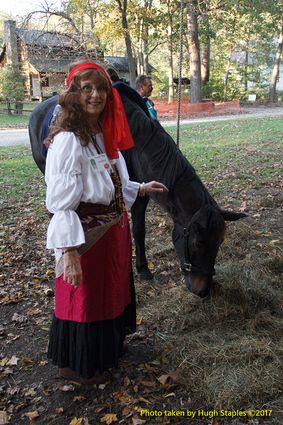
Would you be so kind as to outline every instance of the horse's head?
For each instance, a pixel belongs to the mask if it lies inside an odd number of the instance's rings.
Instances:
[[[210,291],[212,283],[212,277],[215,273],[214,267],[217,254],[220,246],[224,239],[225,227],[225,220],[236,220],[245,216],[245,214],[235,213],[222,211],[214,205],[205,205],[198,210],[192,217],[186,228],[176,224],[173,231],[173,240],[176,250],[181,261],[182,270],[184,274],[187,287],[193,293],[201,297],[205,297]]]

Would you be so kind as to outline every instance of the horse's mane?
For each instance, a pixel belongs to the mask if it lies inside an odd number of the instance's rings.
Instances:
[[[122,95],[123,103],[130,127],[135,143],[135,148],[125,152],[126,163],[131,162],[134,174],[137,180],[145,180],[149,181],[154,179],[162,182],[171,190],[177,182],[186,172],[188,181],[195,178],[196,174],[194,169],[181,152],[172,138],[157,121],[148,118],[144,112],[134,103],[128,98]],[[130,162],[126,160],[130,158]]]

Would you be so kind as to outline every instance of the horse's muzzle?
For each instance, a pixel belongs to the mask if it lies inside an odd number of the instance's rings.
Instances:
[[[212,275],[204,275],[200,273],[194,272],[190,272],[185,275],[185,279],[186,285],[189,290],[196,295],[197,295],[202,298],[203,298],[209,294],[211,289],[212,283]]]

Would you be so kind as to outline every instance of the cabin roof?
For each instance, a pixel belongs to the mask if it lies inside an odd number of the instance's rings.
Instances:
[[[42,47],[71,47],[73,48],[80,45],[80,37],[74,34],[67,35],[69,34],[63,34],[46,31],[34,30],[30,30],[26,29],[16,28],[16,33],[21,40],[27,45],[34,45]]]

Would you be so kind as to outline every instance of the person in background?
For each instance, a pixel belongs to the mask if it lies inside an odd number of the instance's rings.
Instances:
[[[59,376],[86,384],[102,383],[109,379],[108,369],[116,366],[123,353],[123,345],[126,334],[135,331],[136,318],[135,309],[135,295],[131,261],[131,238],[127,212],[137,197],[153,192],[169,191],[163,184],[153,181],[142,184],[130,181],[125,162],[119,151],[133,147],[133,141],[119,93],[112,87],[110,78],[103,68],[94,62],[83,62],[72,65],[66,83],[68,88],[59,98],[60,109],[45,141],[48,148],[46,163],[45,179],[47,187],[46,206],[52,216],[47,233],[47,248],[55,250],[56,267],[55,290],[55,305],[48,350],[48,356],[59,369]]]
[[[152,80],[150,76],[144,75],[142,75],[136,78],[136,90],[144,100],[151,118],[155,120],[157,120],[157,112],[155,108],[154,107],[154,103],[148,98],[151,96],[153,89]]]

